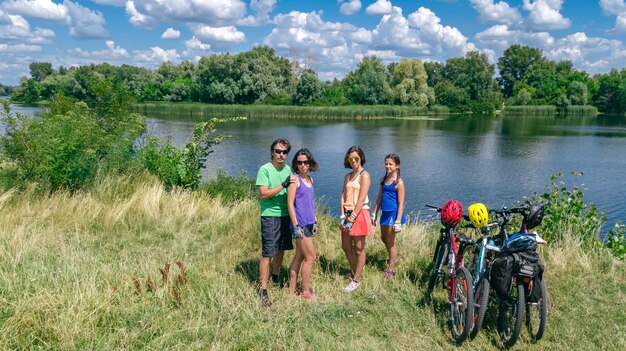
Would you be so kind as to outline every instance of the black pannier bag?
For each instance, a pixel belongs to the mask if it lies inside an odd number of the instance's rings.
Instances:
[[[511,286],[511,280],[513,272],[514,261],[514,257],[510,254],[503,254],[496,258],[493,262],[491,266],[490,273],[490,283],[491,287],[499,296],[503,297],[508,296]]]
[[[514,253],[502,253],[492,264],[490,274],[490,285],[499,296],[504,297],[509,295],[511,286],[511,279],[513,275],[524,277],[532,278],[533,282],[533,287],[528,302],[537,302],[541,296],[541,282],[544,270],[544,266],[536,252],[532,251],[525,251]]]

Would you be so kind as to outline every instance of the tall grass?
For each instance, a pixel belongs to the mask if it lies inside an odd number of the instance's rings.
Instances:
[[[530,105],[528,106],[505,106],[503,113],[510,115],[528,115],[541,116],[548,115],[552,116],[558,113],[562,113],[569,116],[595,116],[598,112],[596,107],[588,105],[572,105],[568,106],[560,112],[556,105]]]
[[[174,116],[186,116],[190,118],[204,117],[208,116],[221,118],[243,116],[251,119],[258,118],[295,118],[330,119],[349,119],[394,118],[423,116],[437,114],[447,114],[450,110],[441,106],[433,107],[430,111],[427,107],[407,106],[375,105],[327,106],[301,106],[279,105],[217,105],[197,103],[166,103],[154,102],[137,104],[132,107],[133,112],[137,112],[147,116],[163,117]]]
[[[275,305],[270,310],[261,306],[256,295],[260,245],[258,200],[247,198],[227,202],[206,192],[166,191],[154,178],[143,176],[104,179],[97,182],[91,190],[72,193],[59,191],[43,197],[33,190],[1,192],[0,202],[0,349],[144,349],[173,350],[206,349],[347,350],[454,349],[447,327],[445,293],[440,288],[430,303],[423,297],[437,231],[425,222],[409,224],[397,238],[400,255],[396,277],[389,281],[382,279],[386,252],[377,235],[367,239],[368,259],[361,288],[349,295],[342,292],[348,265],[341,250],[336,220],[319,212],[320,231],[315,240],[319,259],[312,276],[312,286],[319,298],[308,303],[288,294],[287,287],[270,286],[270,295]],[[536,345],[530,342],[526,332],[516,346],[520,350],[549,350],[590,349],[613,350],[626,349],[626,264],[605,254],[584,249],[573,228],[566,229],[563,240],[552,243],[543,250],[551,306],[546,336]],[[501,349],[492,312],[478,337],[462,346],[477,349]],[[185,274],[175,263],[181,261]],[[291,258],[287,254],[285,267]]]

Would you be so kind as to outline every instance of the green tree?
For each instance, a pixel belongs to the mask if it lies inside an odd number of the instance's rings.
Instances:
[[[495,73],[495,66],[490,64],[486,55],[477,51],[473,51],[466,54],[466,56],[461,58],[451,58],[446,61],[446,65],[444,71],[444,76],[447,81],[451,82],[454,86],[467,92],[468,100],[468,105],[464,110],[469,110],[479,113],[490,113],[497,109],[501,104],[502,99],[496,81],[493,77]],[[461,108],[458,104],[455,108]],[[443,91],[450,91],[448,88]]]
[[[533,70],[536,66],[544,61],[540,50],[538,49],[515,44],[509,47],[503,52],[503,56],[498,59],[498,65],[500,76],[499,81],[502,87],[502,90],[505,97],[509,97],[513,95],[514,86],[519,82],[526,82],[527,73]]]
[[[31,78],[38,82],[42,81],[48,76],[55,72],[50,62],[32,62],[29,66]]]
[[[312,102],[321,98],[324,91],[324,87],[322,82],[319,79],[316,73],[312,70],[305,70],[301,75],[296,85],[295,92],[293,100],[295,104],[300,105],[304,105]]]
[[[360,104],[385,104],[389,101],[390,90],[387,78],[387,69],[383,64],[381,59],[375,56],[365,56],[357,66],[356,70],[348,73],[345,80],[346,87],[349,98],[354,102]]]
[[[395,65],[391,66],[390,84],[393,94],[394,99],[401,104],[408,104],[421,106],[425,106],[429,103],[428,95],[427,75],[423,63],[418,58],[413,59],[403,59]]]
[[[574,81],[569,84],[568,91],[567,95],[572,105],[586,105],[588,98],[588,92],[587,85],[578,81]]]

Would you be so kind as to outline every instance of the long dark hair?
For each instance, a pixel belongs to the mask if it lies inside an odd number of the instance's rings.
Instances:
[[[386,156],[385,156],[384,160],[391,159],[393,160],[396,165],[400,166],[400,157],[396,154],[390,154]],[[386,172],[385,174],[381,181],[381,185],[383,185],[386,181],[388,177],[388,175]],[[396,172],[397,172],[397,179],[399,179],[401,178],[400,169],[399,167]]]
[[[297,174],[298,167],[297,160],[298,156],[302,155],[306,156],[308,161],[309,161],[309,172],[313,172],[318,170],[318,164],[313,157],[311,152],[307,149],[306,148],[302,148],[296,152],[292,160],[292,171]]]
[[[356,151],[359,156],[361,160],[361,166],[364,166],[366,162],[366,159],[364,154],[362,150],[359,146],[353,146],[348,149],[348,150],[345,155],[344,160],[344,167],[348,169],[352,168],[349,162],[348,161],[348,157],[351,153]]]

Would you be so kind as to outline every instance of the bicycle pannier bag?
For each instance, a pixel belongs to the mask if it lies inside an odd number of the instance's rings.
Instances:
[[[514,260],[515,260],[513,256],[509,254],[501,255],[492,262],[490,273],[490,285],[498,295],[503,296],[508,296],[511,285],[511,280],[513,272]]]

